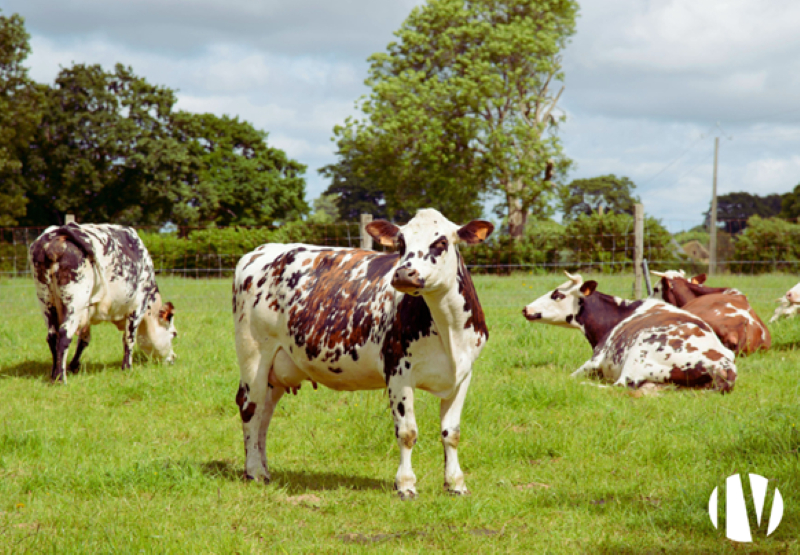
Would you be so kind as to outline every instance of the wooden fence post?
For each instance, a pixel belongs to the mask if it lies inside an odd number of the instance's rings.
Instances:
[[[65,215],[65,219],[64,221],[65,225],[70,223],[74,223],[75,221],[75,216],[72,214],[67,214]]]
[[[637,300],[642,298],[642,266],[644,246],[644,209],[643,204],[634,204],[634,217],[635,221],[634,226],[635,239],[634,254],[634,296]]]
[[[372,214],[361,214],[360,217],[359,227],[360,233],[360,245],[362,249],[368,250],[372,250],[372,236],[367,232],[366,227],[373,219]]]

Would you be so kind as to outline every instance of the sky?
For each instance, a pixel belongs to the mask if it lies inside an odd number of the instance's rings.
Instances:
[[[612,173],[632,179],[648,214],[658,217],[673,232],[700,224],[711,199],[714,139],[719,136],[718,194],[745,191],[761,195],[788,192],[800,183],[800,33],[796,33],[800,3],[789,0],[589,0],[581,2],[576,33],[564,52],[565,91],[559,104],[568,119],[558,129],[566,155],[575,162],[568,180]],[[357,114],[355,102],[370,91],[364,84],[370,54],[384,50],[417,1],[407,0],[114,0],[0,0],[4,14],[18,13],[25,18],[33,50],[26,63],[34,80],[51,84],[61,68],[77,63],[100,64],[108,69],[121,62],[152,83],[176,89],[179,109],[240,117],[269,133],[268,142],[307,166],[307,200],[317,198],[329,184],[315,170],[336,161],[332,127]]]

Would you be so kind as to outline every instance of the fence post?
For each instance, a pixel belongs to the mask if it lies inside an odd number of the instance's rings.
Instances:
[[[360,240],[361,248],[367,250],[372,250],[372,236],[367,232],[366,227],[373,219],[372,214],[361,214],[360,217],[359,227],[360,233]]]
[[[74,223],[75,221],[75,216],[72,214],[66,214],[65,217],[65,225],[70,223]]]
[[[635,272],[634,281],[634,296],[637,300],[642,298],[642,267],[644,244],[644,209],[643,204],[634,204],[634,232],[635,236],[634,257],[634,268]]]

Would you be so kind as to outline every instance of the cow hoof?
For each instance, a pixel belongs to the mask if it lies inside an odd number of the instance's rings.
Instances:
[[[267,485],[271,482],[271,478],[269,473],[258,472],[253,475],[245,471],[244,474],[244,480],[250,482],[250,481],[255,482],[261,482],[265,485]]]
[[[69,365],[68,370],[70,373],[75,374],[80,370],[80,366],[79,364],[75,365],[71,365],[73,364]]]
[[[448,494],[455,496],[467,496],[472,494],[463,484],[457,487],[452,487],[448,484],[444,484],[444,488]]]

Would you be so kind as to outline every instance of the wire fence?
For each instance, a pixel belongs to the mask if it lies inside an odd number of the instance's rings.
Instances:
[[[289,243],[300,242],[323,246],[356,248],[362,246],[359,222],[343,222],[324,224],[295,222],[284,226],[234,227],[230,228],[154,227],[137,227],[159,274],[196,278],[224,277],[231,275],[239,259],[259,245],[270,242]],[[461,248],[461,252],[471,272],[507,275],[515,272],[550,273],[564,270],[609,273],[633,273],[635,238],[632,228],[570,235],[568,226],[561,226],[555,231],[548,229],[516,241],[498,232],[485,244]],[[800,271],[800,223],[773,220],[768,226],[747,228],[747,222],[728,221],[718,235],[717,271],[722,273],[751,274]],[[708,251],[701,238],[680,242],[681,237],[690,238],[685,232],[673,234],[645,227],[643,255],[651,269],[660,270],[679,267],[693,273],[708,272]],[[0,277],[29,276],[31,271],[28,255],[29,246],[44,231],[45,227],[0,228]],[[738,229],[736,234],[724,229]]]

